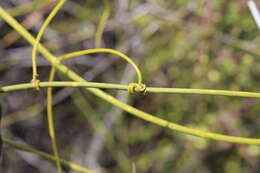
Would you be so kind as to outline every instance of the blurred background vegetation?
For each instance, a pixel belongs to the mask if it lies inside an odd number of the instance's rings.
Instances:
[[[105,28],[101,47],[112,48],[123,52],[134,59],[139,65],[144,76],[144,81],[148,86],[237,90],[258,92],[260,87],[260,33],[250,13],[245,0],[228,1],[222,0],[211,1],[207,0],[190,1],[186,0],[110,0],[109,4],[111,9],[111,14]],[[260,172],[260,147],[254,146],[232,144],[207,140],[178,133],[147,123],[120,110],[103,101],[82,89],[70,88],[54,88],[54,103],[55,125],[59,149],[61,157],[89,168],[98,173],[120,173],[133,172],[136,166],[136,173],[188,173],[192,172],[219,173],[231,173]],[[147,112],[154,114],[170,121],[198,129],[221,133],[229,135],[260,138],[260,104],[259,99],[234,98],[219,96],[171,95],[164,94],[130,95],[125,92],[107,91],[119,99]],[[42,41],[47,48],[56,55],[95,47],[95,33],[104,8],[104,0],[69,0],[52,22],[45,33]],[[39,92],[29,91],[19,91],[0,95],[4,109],[3,124],[3,136],[46,152],[52,153],[46,118],[46,88]],[[31,46],[0,18],[0,86],[31,81]],[[135,79],[135,74],[128,64],[114,56],[105,54],[97,54],[64,61],[66,65],[90,81],[128,84]],[[55,4],[55,0],[1,0],[0,5],[11,12],[30,32],[36,35],[44,20]],[[42,173],[56,171],[55,166],[40,157],[4,146],[4,168],[7,173],[20,172]],[[49,63],[39,56],[38,63],[41,82],[48,80]],[[58,74],[56,80],[66,80],[63,75]],[[71,169],[65,168],[65,172],[72,173]]]

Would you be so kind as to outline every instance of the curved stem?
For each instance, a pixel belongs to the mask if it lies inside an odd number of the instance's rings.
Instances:
[[[89,54],[100,53],[109,53],[114,54],[122,58],[132,65],[137,74],[138,80],[138,84],[142,84],[142,77],[140,69],[138,67],[132,59],[124,54],[118,51],[112,49],[104,48],[98,48],[96,49],[89,49],[80,51],[76,51],[71,53],[66,54],[57,58],[57,60],[58,62],[66,59],[73,58],[77,56],[85,55]]]
[[[63,6],[66,1],[67,0],[60,0],[59,2],[51,12],[47,18],[44,22],[38,34],[37,35],[35,43],[33,44],[32,55],[32,61],[33,71],[32,80],[33,84],[36,89],[39,89],[39,86],[35,86],[37,85],[38,72],[37,74],[37,56],[37,48],[38,44],[39,44],[44,32],[51,21],[57,13],[62,6]],[[51,139],[52,147],[56,160],[56,164],[58,171],[58,173],[62,173],[62,170],[58,154],[57,146],[55,137],[55,133],[54,129],[52,113],[52,99],[51,92],[52,88],[48,88],[47,108],[48,110],[48,121],[49,131]]]
[[[104,100],[114,105],[135,116],[152,123],[164,127],[166,127],[172,130],[186,134],[214,140],[234,143],[247,144],[256,145],[260,145],[260,139],[250,138],[244,138],[224,135],[208,132],[203,131],[190,128],[173,123],[169,122],[151,114],[149,114],[133,107],[118,100],[112,96],[96,88],[85,88],[90,92]],[[38,49],[46,58],[49,61],[56,66],[59,71],[63,73],[69,78],[75,81],[86,82],[86,80],[81,77],[67,67],[61,64],[56,64],[55,56],[50,53],[45,47],[39,44]],[[35,44],[35,38],[23,27],[13,18],[2,8],[0,6],[0,15],[29,42],[32,44]]]
[[[38,44],[39,44],[43,34],[49,24],[58,11],[64,4],[67,1],[65,0],[60,0],[59,2],[51,12],[43,24],[38,34],[37,35],[35,42],[33,45],[32,54],[32,61],[33,71],[32,80],[34,81],[36,80],[38,76],[37,69],[37,60],[36,58],[37,54],[37,50]]]

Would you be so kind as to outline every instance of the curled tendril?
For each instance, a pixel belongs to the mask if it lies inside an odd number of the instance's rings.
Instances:
[[[144,93],[145,95],[146,91],[146,85],[144,84],[134,83],[130,83],[128,87],[128,91],[130,94],[139,93]]]
[[[36,91],[40,91],[40,80],[39,80],[36,78],[35,78],[31,80],[31,82],[33,85],[34,90]]]

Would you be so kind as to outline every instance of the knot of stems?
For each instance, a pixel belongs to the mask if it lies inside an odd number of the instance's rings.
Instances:
[[[33,83],[33,89],[34,87],[35,91],[39,91],[40,89],[40,80],[37,79],[37,77],[34,77],[31,81],[32,85]],[[37,76],[38,76],[38,75],[37,74]]]
[[[139,93],[144,93],[145,95],[146,89],[146,85],[144,84],[134,83],[130,83],[128,87],[128,91],[130,94]]]

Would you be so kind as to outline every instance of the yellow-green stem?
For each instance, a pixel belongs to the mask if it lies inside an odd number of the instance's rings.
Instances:
[[[131,114],[136,116],[142,119],[157,125],[164,127],[168,127],[169,129],[199,137],[211,139],[219,141],[244,144],[260,145],[260,139],[250,138],[246,138],[230,136],[224,135],[208,132],[198,130],[190,128],[166,121],[153,115],[147,113],[133,107],[127,104],[121,102],[115,98],[99,89],[93,88],[87,88],[88,91],[99,97]],[[2,8],[0,6],[0,14],[5,20],[7,22],[29,42],[33,45],[35,42],[35,38],[25,29],[13,18]],[[67,77],[75,81],[79,81],[83,82],[87,80],[82,78],[74,72],[65,66],[61,64],[57,64],[57,68],[60,72],[64,73]],[[46,48],[39,44],[38,49],[45,57],[49,61],[54,65],[56,64],[55,56],[52,55]]]
[[[32,63],[33,69],[32,82],[36,90],[39,90],[39,83],[37,69],[37,47],[44,33],[44,32],[51,21],[57,13],[62,6],[63,6],[66,1],[67,0],[60,0],[53,10],[51,12],[44,22],[38,34],[37,35],[35,43],[33,44],[32,55]],[[52,146],[53,151],[56,158],[56,164],[58,171],[58,173],[62,173],[62,170],[59,158],[57,146],[56,142],[55,135],[52,111],[52,96],[51,92],[52,88],[48,88],[47,107],[48,116],[47,114],[48,120],[49,132],[50,134]],[[50,76],[50,78],[54,76],[54,73],[53,76]]]
[[[51,12],[47,18],[44,22],[38,34],[37,35],[35,42],[33,45],[32,54],[32,62],[33,70],[32,81],[34,82],[36,81],[38,77],[37,68],[37,58],[36,60],[37,52],[37,47],[40,42],[41,39],[45,30],[51,21],[58,11],[64,4],[67,1],[65,0],[60,0],[59,2]]]
[[[253,98],[260,98],[260,93],[254,92],[238,91],[222,90],[202,89],[180,88],[167,88],[151,87],[147,87],[146,89],[146,93],[170,94],[188,94],[205,95],[226,96],[238,97]],[[47,82],[40,82],[39,85],[41,88],[44,87],[71,87],[92,88],[109,89],[118,90],[122,90],[127,91],[129,86],[129,85],[118,84],[108,83],[86,82],[61,81],[55,81],[49,82],[51,81]],[[0,92],[10,92],[20,90],[32,89],[35,86],[31,83],[22,83],[24,84],[20,84],[5,86],[0,87]]]
[[[56,139],[55,131],[54,126],[53,116],[52,105],[52,87],[48,87],[47,92],[47,111],[48,127],[51,140],[52,147],[56,161],[56,165],[57,165],[58,172],[62,172],[61,164],[60,161],[59,157],[57,144]],[[50,81],[52,81],[54,77],[55,72],[55,68],[52,68],[50,73],[49,80]]]
[[[129,63],[131,64],[135,71],[136,71],[138,80],[138,84],[142,84],[142,77],[140,69],[138,67],[132,59],[124,54],[116,50],[105,48],[99,48],[95,49],[89,49],[80,51],[76,51],[71,53],[66,54],[57,58],[58,63],[59,62],[66,59],[72,58],[83,55],[98,53],[109,53],[114,54],[125,60]]]

